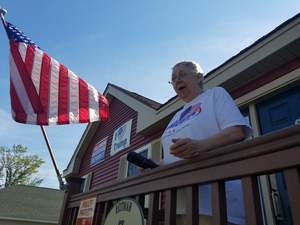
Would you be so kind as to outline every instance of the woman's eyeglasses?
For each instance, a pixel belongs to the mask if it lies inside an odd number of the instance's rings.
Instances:
[[[194,73],[188,73],[182,72],[176,75],[172,75],[172,77],[171,81],[168,81],[169,84],[173,85],[175,84],[177,80],[183,80],[192,75],[194,75]]]

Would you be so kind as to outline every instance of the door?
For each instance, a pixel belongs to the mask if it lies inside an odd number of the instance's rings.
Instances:
[[[257,108],[260,121],[262,135],[267,133],[291,126],[293,126],[300,123],[300,87],[298,86],[277,95],[259,104]],[[275,174],[275,178],[277,186],[273,191],[272,195],[273,195],[274,206],[276,215],[276,221],[278,225],[293,225],[292,221],[287,192],[284,178],[283,174],[279,172]]]

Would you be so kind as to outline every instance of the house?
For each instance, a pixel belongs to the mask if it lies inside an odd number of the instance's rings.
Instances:
[[[63,202],[64,192],[59,190],[47,188],[38,187],[21,185],[11,186],[6,188],[0,189],[0,225],[53,225],[58,224],[59,217],[61,208]]]
[[[224,179],[242,178],[244,186],[245,202],[247,206],[246,218],[249,224],[262,224],[279,225],[300,224],[300,219],[295,210],[300,203],[293,198],[291,194],[299,194],[294,187],[288,196],[287,186],[291,187],[291,177],[298,177],[293,185],[299,185],[299,173],[297,169],[293,170],[296,175],[286,178],[290,171],[285,171],[286,168],[297,168],[300,164],[297,155],[288,160],[288,156],[282,158],[281,163],[275,160],[278,155],[272,155],[272,165],[267,168],[264,162],[270,155],[263,153],[255,153],[255,146],[263,152],[272,147],[258,147],[265,143],[269,146],[273,143],[273,149],[280,144],[274,141],[279,138],[285,145],[284,149],[289,149],[288,143],[295,145],[295,149],[299,149],[299,143],[288,139],[285,144],[288,134],[298,135],[299,131],[298,127],[280,131],[279,130],[300,124],[300,14],[297,14],[210,72],[205,76],[204,89],[208,89],[216,86],[222,86],[232,95],[244,116],[248,118],[253,128],[253,139],[237,145],[230,150],[225,147],[224,152],[230,152],[233,158],[231,162],[226,161],[230,155],[225,157],[215,155],[215,160],[204,160],[202,165],[210,165],[217,169],[220,164],[212,164],[220,159],[226,168],[238,166],[241,172],[228,170],[228,174],[221,176],[221,172],[213,178],[204,176],[209,167],[204,169],[199,162],[180,162],[175,164],[182,167],[182,173],[200,174],[204,175],[193,180],[181,180],[182,184],[191,185],[195,182],[215,182],[216,189],[214,200],[217,204],[215,217],[219,222],[226,217],[224,213],[222,200],[222,185],[219,181]],[[158,224],[157,213],[162,207],[155,193],[160,190],[167,190],[165,209],[163,219],[166,224],[172,224],[173,198],[180,203],[180,197],[175,198],[171,189],[180,186],[174,177],[180,178],[180,174],[172,166],[155,171],[136,178],[125,179],[138,173],[137,169],[126,160],[127,153],[133,151],[139,152],[148,158],[157,159],[162,158],[162,148],[160,142],[160,137],[172,115],[184,105],[176,96],[165,103],[161,104],[112,84],[108,84],[104,93],[110,101],[110,119],[104,123],[93,123],[89,124],[80,141],[64,174],[70,185],[69,200],[65,207],[63,224],[74,224],[78,211],[80,201],[93,196],[97,197],[96,217],[105,216],[110,203],[117,199],[143,193],[150,193],[148,223]],[[249,148],[243,157],[233,150],[241,147]],[[98,218],[94,224],[103,224],[104,220]],[[257,159],[257,166],[247,164]],[[265,154],[263,159],[259,158],[259,154]],[[155,202],[156,208],[151,208]],[[261,199],[256,193],[260,192]]]

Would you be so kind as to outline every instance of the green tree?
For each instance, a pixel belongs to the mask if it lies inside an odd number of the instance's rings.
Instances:
[[[7,148],[0,146],[0,187],[6,187],[20,184],[37,186],[42,183],[43,179],[35,176],[39,168],[44,162],[38,155],[30,155],[26,154],[27,152],[27,147],[20,145],[13,145],[13,148]]]

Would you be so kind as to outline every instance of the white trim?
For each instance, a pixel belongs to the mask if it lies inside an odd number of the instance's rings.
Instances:
[[[148,149],[147,156],[147,158],[150,158],[152,154],[149,152],[152,151],[152,145],[153,144],[149,143],[145,145],[144,146],[139,148],[135,150],[134,151],[134,152],[139,153],[147,149]]]
[[[156,115],[163,114],[165,111],[170,110],[173,112],[175,110],[172,110],[172,108],[176,108],[180,107],[185,103],[182,100],[181,101],[177,95],[174,99],[167,104],[162,106],[159,110],[156,111]]]
[[[240,97],[235,100],[237,105],[239,106],[247,104],[256,100],[272,92],[288,85],[289,84],[293,83],[296,81],[300,80],[300,68],[297,69],[277,79],[258,88]]]
[[[107,91],[104,93],[106,94],[108,93],[113,96],[120,100],[125,104],[136,111],[137,111],[137,125],[136,132],[138,133],[142,130],[146,128],[153,123],[151,122],[155,120],[156,110],[142,103],[129,95],[110,85],[108,85]]]
[[[145,145],[144,146],[139,148],[135,150],[134,151],[134,152],[139,153],[143,151],[147,150],[147,157],[148,159],[151,158],[152,154],[152,146],[150,143]],[[127,160],[126,159],[125,168],[125,177],[123,178],[127,178],[128,176],[128,168],[129,164]]]
[[[133,151],[138,153],[143,151],[144,150],[148,149],[147,156],[148,159],[152,159],[153,157],[153,145],[157,143],[160,143],[160,138],[156,138],[158,139],[153,140],[147,144]],[[122,169],[124,169],[124,174],[126,175],[120,178],[124,179],[127,178],[128,168],[128,161],[126,159],[127,158],[127,154],[123,156],[118,160],[126,160],[123,166],[126,167],[121,169],[122,172]],[[160,153],[162,152],[161,144],[159,149]],[[161,158],[161,154],[160,155],[160,160]],[[120,167],[119,170],[120,171]]]
[[[237,57],[219,68],[207,77],[205,80],[207,87],[212,87],[217,86],[221,84],[235,76],[251,66],[274,53],[285,46],[299,38],[300,30],[300,19],[298,18],[285,26],[275,32],[271,35],[250,48],[242,54]]]
[[[252,103],[250,103],[249,106],[249,115],[251,123],[252,130],[253,132],[253,136],[254,138],[259,136],[260,135],[259,122],[259,121],[256,110],[256,105]]]
[[[82,193],[88,192],[90,190],[91,184],[92,172],[89,172],[89,173],[82,176],[81,177],[83,180],[84,178],[84,181]]]

